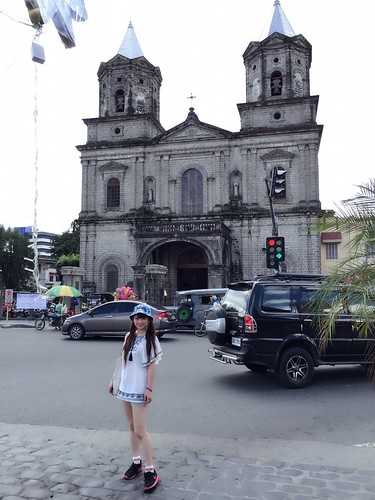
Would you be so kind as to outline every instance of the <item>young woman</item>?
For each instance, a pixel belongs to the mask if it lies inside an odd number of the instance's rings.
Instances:
[[[130,316],[132,321],[130,332],[126,334],[123,346],[123,355],[121,379],[118,392],[113,396],[123,401],[125,413],[129,422],[130,442],[133,456],[132,463],[122,476],[122,480],[134,480],[142,471],[141,447],[143,449],[144,465],[144,492],[149,493],[155,490],[160,482],[160,478],[153,464],[153,452],[150,437],[146,429],[146,418],[149,405],[153,398],[153,387],[155,366],[159,363],[162,356],[162,351],[155,333],[151,308],[146,304],[138,304]],[[113,387],[112,382],[109,387],[109,392],[113,394]]]

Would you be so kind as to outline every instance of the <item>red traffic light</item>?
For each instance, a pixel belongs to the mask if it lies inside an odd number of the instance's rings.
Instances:
[[[274,239],[267,239],[267,242],[268,246],[272,247],[275,246],[276,242]]]

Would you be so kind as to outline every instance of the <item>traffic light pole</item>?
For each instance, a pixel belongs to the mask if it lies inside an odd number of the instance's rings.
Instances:
[[[278,236],[278,228],[274,211],[271,193],[269,182],[266,178],[265,180],[266,188],[270,206],[271,217],[272,221],[272,236]]]

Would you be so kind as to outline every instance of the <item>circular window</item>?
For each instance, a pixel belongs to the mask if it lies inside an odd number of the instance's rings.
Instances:
[[[274,63],[278,63],[279,62],[279,58],[277,57],[276,56],[273,60]]]
[[[256,70],[257,66],[254,64],[252,68],[254,71]]]
[[[297,64],[300,65],[301,65],[301,60],[299,59],[297,59]]]
[[[142,80],[141,78],[139,81],[140,84],[143,84],[144,82],[143,78]]]
[[[119,135],[121,133],[121,129],[118,127],[116,127],[114,131],[116,135]]]
[[[281,117],[281,113],[279,112],[275,112],[273,116],[273,117],[275,120],[279,120]]]

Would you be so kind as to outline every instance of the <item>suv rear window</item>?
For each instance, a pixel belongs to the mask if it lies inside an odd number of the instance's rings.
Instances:
[[[228,290],[222,300],[221,305],[225,310],[230,312],[245,313],[247,305],[247,294],[241,291],[232,290]]]
[[[266,312],[292,312],[291,295],[291,287],[287,287],[265,286],[263,292],[262,302],[261,305],[261,309]]]

